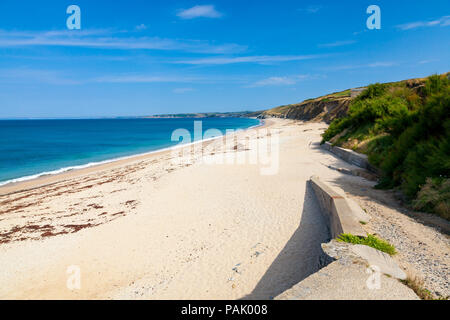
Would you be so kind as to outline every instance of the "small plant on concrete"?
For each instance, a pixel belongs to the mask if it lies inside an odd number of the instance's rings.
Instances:
[[[357,236],[350,234],[341,234],[338,239],[339,241],[348,243],[366,245],[381,251],[387,253],[392,256],[396,253],[395,247],[386,241],[378,238],[372,235],[368,235],[367,237],[363,237]]]

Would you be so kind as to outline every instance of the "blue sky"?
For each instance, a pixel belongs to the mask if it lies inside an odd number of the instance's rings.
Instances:
[[[132,116],[168,113],[257,110],[300,101],[332,92],[376,82],[394,81],[450,71],[450,0],[417,1],[412,0],[366,1],[357,0],[325,1],[169,1],[101,1],[97,0],[49,1],[29,1],[1,0],[0,5],[0,118]],[[81,30],[68,30],[66,26],[66,8],[73,3],[81,8]],[[366,8],[373,3],[381,8],[381,30],[368,30]]]

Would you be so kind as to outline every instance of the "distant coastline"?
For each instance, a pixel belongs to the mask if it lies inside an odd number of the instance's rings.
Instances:
[[[164,119],[169,119],[192,118],[256,118],[263,112],[259,111],[244,111],[240,112],[218,112],[196,113],[191,113],[169,114],[160,114],[141,117],[141,118]]]

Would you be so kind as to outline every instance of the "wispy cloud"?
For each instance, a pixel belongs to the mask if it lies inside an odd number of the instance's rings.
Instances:
[[[119,32],[121,36],[113,34],[114,32],[107,30],[85,30],[75,31],[69,30],[36,32],[28,31],[8,31],[0,30],[0,47],[50,46],[79,47],[109,49],[134,50],[163,50],[182,51],[196,53],[222,54],[239,53],[246,51],[247,46],[235,44],[212,44],[206,41],[194,40],[163,39],[156,37],[131,37],[124,35],[124,32]]]
[[[190,83],[197,82],[202,80],[202,78],[193,77],[177,76],[157,76],[134,74],[124,74],[126,75],[121,75],[105,76],[96,78],[89,80],[89,82],[106,83]]]
[[[173,91],[173,93],[179,94],[183,94],[185,93],[194,91],[194,89],[192,88],[175,88]]]
[[[418,62],[418,64],[426,64],[439,61],[438,59],[430,59],[428,60],[423,60]]]
[[[376,68],[391,67],[397,65],[397,63],[395,62],[372,62],[374,63],[363,64],[359,64],[345,65],[322,68],[330,71],[334,71],[349,70],[353,69],[370,68]]]
[[[78,75],[69,70],[30,69],[30,68],[23,67],[19,68],[0,69],[0,83],[35,83],[57,85],[67,85],[102,84],[123,84],[156,83],[204,83],[210,81],[217,81],[217,79],[211,79],[198,76],[172,75],[154,75],[146,73],[110,74],[99,76],[94,76]],[[183,89],[187,91],[188,87]]]
[[[146,30],[148,27],[144,24],[139,24],[141,25],[138,25],[134,28],[139,31]]]
[[[109,73],[95,74],[95,71],[88,74],[82,70],[79,72],[69,69],[62,69],[58,70],[52,69],[45,69],[22,67],[16,68],[6,68],[0,69],[0,84],[38,84],[61,85],[80,85],[103,84],[139,84],[168,83],[179,84],[179,87],[173,90],[174,93],[185,93],[196,90],[187,84],[201,84],[224,83],[244,84],[249,82],[249,75],[226,76],[220,75],[207,76],[199,74],[189,75],[176,73],[172,74],[156,74],[151,72],[127,73]]]
[[[218,12],[213,5],[197,5],[193,7],[192,8],[180,10],[177,15],[179,17],[183,19],[191,19],[203,17],[206,18],[220,18],[222,15],[222,13]]]
[[[362,30],[353,32],[354,37],[355,36],[365,33],[369,31],[369,29],[364,29]]]
[[[302,80],[308,79],[310,75],[296,75],[294,76],[275,76],[263,79],[255,82],[247,87],[251,88],[254,87],[275,86],[288,86],[293,85]]]
[[[283,56],[277,55],[279,56],[251,56],[229,57],[216,57],[193,59],[177,60],[172,63],[179,64],[202,65],[221,65],[243,63],[256,63],[263,64],[280,62],[284,62],[306,60],[320,58],[328,56],[329,55],[309,55]]]
[[[348,40],[346,41],[337,41],[332,43],[320,44],[317,46],[322,47],[328,48],[333,47],[338,47],[353,44],[357,42],[354,40]]]
[[[82,83],[82,82],[64,74],[63,72],[53,70],[33,69],[27,68],[22,68],[0,69],[0,83],[18,84],[29,83],[42,83],[54,85],[78,85]]]
[[[397,25],[397,29],[398,28],[402,30],[408,30],[425,27],[435,27],[437,26],[442,27],[449,26],[450,24],[450,15],[448,15],[442,17],[438,19],[426,21],[419,21],[407,23],[405,24]]]
[[[318,12],[322,9],[323,9],[323,6],[319,5],[309,5],[311,6],[306,6],[308,7],[298,9],[298,11],[305,12],[309,14],[314,14]]]
[[[373,63],[367,64],[366,66],[371,68],[384,67],[390,67],[395,65],[398,63],[392,62],[375,62]],[[365,67],[364,65],[363,67]]]

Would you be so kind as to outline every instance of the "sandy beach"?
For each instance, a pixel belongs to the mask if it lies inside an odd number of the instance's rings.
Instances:
[[[355,190],[344,190],[361,204],[368,199],[357,193],[364,188],[370,188],[375,183],[358,177],[344,175],[332,167],[353,168],[317,146],[326,124],[274,119],[268,121],[264,130],[279,130],[279,166],[276,174],[261,174],[261,165],[247,162],[240,164],[203,163],[197,155],[191,163],[175,163],[170,151],[141,156],[109,164],[0,188],[0,299],[271,299],[319,269],[320,244],[330,239],[322,215],[307,180],[314,174],[338,188],[353,185]],[[209,143],[211,157],[251,154],[252,150],[239,145],[229,148],[214,140]],[[70,289],[67,284],[74,266],[80,271],[80,289]],[[448,240],[430,238],[430,243],[444,251],[448,249]],[[260,140],[259,128],[250,129],[250,139]],[[424,226],[415,228],[418,234],[432,233]],[[417,222],[399,220],[404,226]],[[444,258],[443,266],[448,265],[448,258]]]

